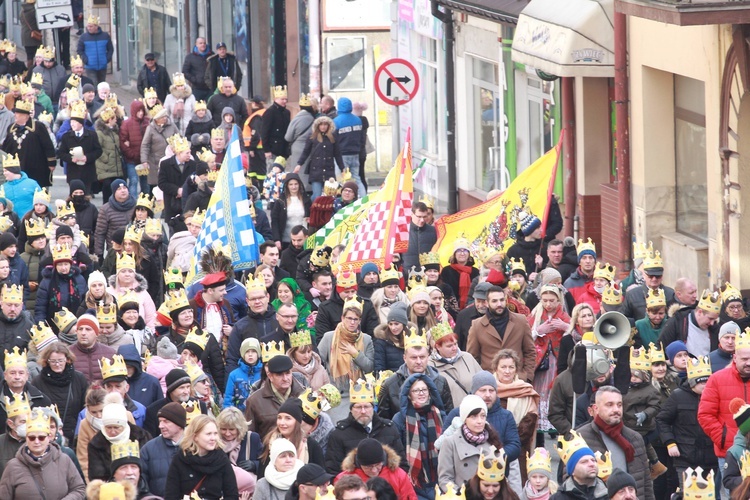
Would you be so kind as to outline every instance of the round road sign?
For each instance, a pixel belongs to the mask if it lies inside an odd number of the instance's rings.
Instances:
[[[417,92],[419,87],[419,76],[414,66],[408,61],[398,58],[394,58],[386,61],[380,65],[375,74],[375,89],[380,98],[386,103],[397,106],[408,103],[413,99]]]

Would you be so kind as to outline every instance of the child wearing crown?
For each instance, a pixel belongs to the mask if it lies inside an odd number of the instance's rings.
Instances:
[[[37,291],[37,298],[34,310],[35,321],[46,321],[52,325],[55,314],[64,307],[72,311],[77,311],[84,299],[87,289],[87,284],[78,266],[74,265],[69,247],[57,245],[51,249],[52,255],[53,267],[44,269],[42,273],[43,278]]]
[[[283,157],[279,157],[274,161],[268,174],[263,183],[263,196],[267,201],[267,209],[271,211],[274,203],[281,194],[283,183],[286,177],[285,166]]]
[[[531,500],[548,498],[556,493],[558,489],[558,484],[552,480],[552,473],[551,458],[549,453],[544,447],[534,449],[530,457],[527,453],[526,468],[528,479],[520,495],[520,500]]]
[[[238,361],[238,367],[231,372],[228,377],[224,394],[223,408],[235,407],[244,412],[245,410],[245,403],[251,392],[252,386],[261,379],[261,373],[264,365],[261,359],[261,347],[260,342],[255,338],[251,337],[244,340],[240,347],[240,354],[241,358]]]

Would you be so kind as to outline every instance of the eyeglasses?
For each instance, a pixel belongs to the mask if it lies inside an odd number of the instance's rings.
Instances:
[[[363,412],[372,410],[374,406],[370,405],[355,405],[351,407],[353,411]]]
[[[356,322],[360,320],[360,318],[356,317],[344,317],[345,320],[352,322]]]
[[[68,361],[65,359],[60,359],[52,360],[54,359],[49,359],[48,362],[49,364],[56,365],[61,365],[66,363]]]
[[[32,441],[40,441],[40,442],[45,440],[49,437],[48,435],[44,435],[38,436],[27,435],[27,440]]]
[[[422,388],[424,389],[414,389],[410,391],[410,394],[424,394],[428,393],[428,389],[426,388]]]

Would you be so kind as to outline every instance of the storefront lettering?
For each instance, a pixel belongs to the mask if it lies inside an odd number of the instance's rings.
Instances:
[[[571,52],[571,56],[574,62],[592,62],[601,63],[604,57],[604,51],[599,50],[591,48],[581,49],[575,50]]]
[[[532,35],[532,45],[545,45],[549,42],[550,36],[550,31],[547,25],[541,25],[533,29]]]

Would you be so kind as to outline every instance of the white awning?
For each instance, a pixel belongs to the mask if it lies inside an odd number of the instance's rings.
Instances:
[[[614,77],[614,39],[613,0],[533,0],[521,11],[512,44],[512,60],[556,76],[573,77]]]

